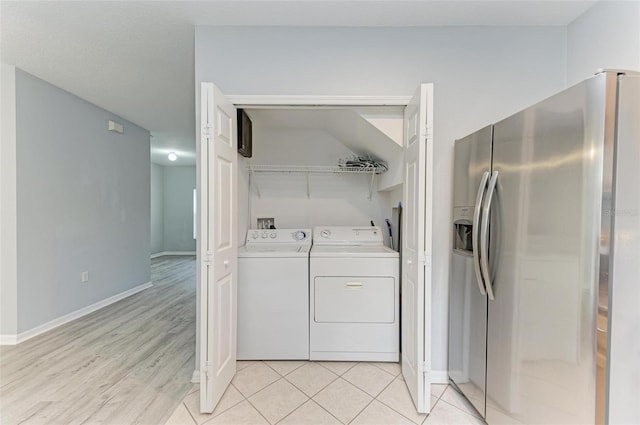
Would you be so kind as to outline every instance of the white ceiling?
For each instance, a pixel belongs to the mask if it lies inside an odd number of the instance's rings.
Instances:
[[[194,50],[194,25],[348,26],[556,25],[565,26],[594,4],[595,0],[501,0],[497,1],[475,0],[412,0],[340,0],[336,1],[306,0],[273,1],[269,0],[200,1],[48,1],[36,2],[3,0],[0,5],[2,61],[16,66],[145,128],[152,132],[152,161],[163,164],[186,165],[195,163]],[[165,158],[168,151],[175,151],[181,158],[172,164]]]

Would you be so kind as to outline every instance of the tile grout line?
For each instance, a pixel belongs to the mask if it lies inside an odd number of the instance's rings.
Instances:
[[[472,414],[456,406],[451,403],[446,401],[447,400],[441,400],[449,406],[453,407],[458,410],[465,414],[474,418],[484,420],[484,419],[479,416],[477,416],[474,414]],[[439,400],[440,402],[440,399]]]
[[[391,381],[386,385],[374,396],[372,396],[363,389],[357,386],[356,384],[349,381],[345,378],[343,378],[343,379],[373,398],[373,399],[365,408],[370,404],[371,404],[373,400],[377,400],[377,397],[383,392],[397,379],[397,375],[395,376],[380,368],[378,368],[378,369],[392,377]],[[371,364],[372,366],[376,366],[371,363],[367,362],[361,362],[365,364]],[[351,368],[350,370],[351,370],[357,366],[357,365]],[[382,402],[378,400],[381,404]],[[358,415],[361,413],[359,411]],[[344,374],[348,373],[348,371]]]
[[[243,397],[269,424],[273,425],[262,413],[249,399],[250,398],[266,389],[272,385],[282,380],[290,384],[304,395],[307,399],[302,404],[298,406],[286,415],[276,423],[278,423],[295,411],[304,404],[311,399],[308,395],[294,384],[287,379],[286,380],[286,376],[276,370],[263,360],[256,361],[263,364],[276,373],[280,377],[277,380],[267,385],[263,388],[250,395],[249,397],[245,397],[238,389],[238,391]],[[295,368],[289,372],[289,374],[305,366],[304,362],[303,364]],[[247,367],[254,366],[252,365]]]
[[[260,409],[255,406],[248,398],[245,398],[245,399],[259,414],[267,423],[271,425],[275,425],[276,424],[272,424],[263,414],[260,410]],[[263,390],[260,390],[253,394],[252,395],[252,396],[258,393]],[[280,380],[284,378],[282,377],[273,383],[278,382]],[[265,387],[266,388],[274,383],[270,384]]]
[[[322,405],[313,399],[313,397],[317,396],[319,394],[326,388],[330,385],[337,381],[339,379],[341,379],[347,383],[353,385],[352,383],[341,377],[343,376],[338,375],[338,377],[326,385],[312,397],[311,396],[311,401],[312,401],[319,406],[323,410],[335,418],[339,422],[344,425],[346,424],[343,422],[335,415],[328,410]],[[359,389],[361,388],[355,387]],[[359,416],[360,412],[358,412]],[[331,372],[330,369],[329,372]]]
[[[303,364],[296,367],[287,373],[285,374],[283,374],[278,371],[263,360],[262,363],[269,367],[279,375],[284,378],[287,375],[305,366],[305,363],[310,363],[309,361],[301,360],[299,361],[303,363]],[[277,360],[268,360],[271,361],[277,362]]]
[[[341,376],[326,368],[323,368],[326,370],[334,375],[335,375],[335,379],[333,379],[319,390],[312,396],[310,397],[301,389],[294,383],[285,378],[287,376],[283,376],[284,379],[293,386],[300,391],[318,406],[341,423],[343,423],[339,419],[321,405],[314,400],[313,398],[330,385],[334,382],[341,378]],[[316,362],[311,362],[311,361],[307,364],[317,364],[322,367],[322,365]],[[288,415],[287,416],[296,411],[300,407],[306,403],[305,402]]]
[[[326,412],[340,423],[344,425],[341,421],[330,412],[325,409],[314,400],[310,397],[309,399],[295,409],[280,420],[275,425],[279,424],[295,412],[304,405],[310,402],[314,403],[318,407]]]
[[[434,404],[430,409],[430,411],[425,417],[418,425],[423,425],[426,421],[428,417],[432,414],[436,406],[440,400],[438,397],[436,401]]]
[[[338,418],[331,412],[322,406],[322,405],[311,398],[312,400],[313,401],[324,410],[337,420],[338,420],[338,422],[344,425],[348,425]],[[341,376],[338,376],[338,377],[329,384],[323,388],[323,390],[330,385],[331,385],[331,383],[336,382],[336,381],[341,379],[347,383],[354,386],[354,387],[356,386],[347,381]],[[321,390],[317,392],[316,395],[318,395],[322,390]],[[361,411],[357,413],[356,416],[360,414]],[[356,387],[356,388],[360,389],[357,387]],[[346,374],[346,371],[345,372]],[[315,398],[315,395],[314,396]],[[367,405],[368,407],[368,404]],[[355,420],[355,417],[354,418]]]
[[[321,363],[330,363],[332,362],[314,361],[309,361],[312,363],[318,364],[331,372],[335,374],[339,377],[341,377],[346,373],[357,365],[358,364],[363,362],[356,362],[346,370],[343,373],[339,374],[333,371],[327,367],[323,364]]]
[[[378,396],[383,392],[395,381],[395,376],[376,396],[372,397],[372,399],[362,410],[358,412],[354,418],[349,422],[350,424],[367,408],[374,402],[372,401],[377,401],[385,406],[387,405],[381,402],[382,401],[377,400],[377,396]]]
[[[191,418],[194,424],[194,425],[198,425],[198,423],[193,416],[191,412],[184,402],[184,399],[181,403],[183,406],[187,411],[187,412]]]
[[[330,371],[329,372],[334,374],[335,378],[325,385],[320,389],[313,394],[313,396],[309,396],[300,388],[294,383],[290,381],[285,377],[283,377],[284,379],[311,399],[317,395],[338,379],[341,377]]]
[[[387,373],[395,377],[394,378],[394,379],[398,377],[402,372],[402,369],[398,374],[394,375],[393,375],[389,372],[381,367],[377,364],[375,363],[381,363],[379,362],[374,363],[372,362],[364,362],[370,364]],[[399,364],[399,362],[388,362],[386,363],[393,364]]]
[[[211,417],[206,420],[199,425],[204,425],[209,422],[226,412],[235,407],[244,401],[247,400],[241,392],[231,383],[230,382],[229,386],[234,388],[241,396],[243,399],[240,401],[230,406],[214,415],[213,416],[213,412],[211,413]],[[197,425],[197,421],[196,420],[196,425]],[[191,413],[190,410],[189,413]],[[224,398],[224,393],[223,396]],[[214,410],[215,412],[215,407]]]
[[[417,423],[415,422],[406,416],[402,413],[398,411],[394,408],[388,405],[381,400],[380,399],[379,401],[377,397],[375,399],[379,402],[393,411],[397,413],[411,422],[415,424]],[[426,419],[429,415],[430,414],[426,414],[425,418],[420,422],[416,425],[421,425]],[[393,383],[393,381],[387,385],[387,387]],[[383,389],[378,396],[384,392],[384,390]],[[406,386],[406,382],[402,381],[405,386]]]
[[[336,417],[333,413],[329,411],[312,398],[311,401],[334,418],[340,423],[343,423],[340,419]]]
[[[381,403],[392,410],[411,421],[411,422],[415,423],[415,422],[402,413],[393,408],[394,407],[389,406],[381,400],[377,400]],[[430,412],[430,413],[426,414],[425,418],[417,425],[420,425],[424,423],[433,410],[432,408]],[[436,405],[443,393],[445,392],[443,391],[440,397],[435,397],[438,399],[437,400],[433,407],[435,408]],[[405,383],[403,379],[402,381],[403,383],[406,387],[406,381]],[[398,377],[401,375],[399,373]],[[446,384],[447,386],[448,388],[448,384]],[[419,414],[421,413],[416,412]]]

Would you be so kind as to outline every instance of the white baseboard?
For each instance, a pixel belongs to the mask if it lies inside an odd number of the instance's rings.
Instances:
[[[153,286],[152,282],[148,282],[98,302],[65,315],[26,331],[22,332],[17,335],[4,335],[0,336],[0,345],[15,345],[74,320],[98,310]]]
[[[446,370],[432,370],[429,374],[430,379],[432,384],[448,384],[449,380],[448,375],[448,371]]]
[[[193,375],[192,373],[191,383],[197,384],[200,383],[200,371],[198,370],[194,370]]]
[[[163,256],[189,256],[196,255],[196,251],[162,251],[164,252],[159,252],[151,255],[150,257],[151,259]]]
[[[16,334],[7,334],[3,335],[0,335],[0,345],[16,345],[17,343],[17,338],[18,338]]]

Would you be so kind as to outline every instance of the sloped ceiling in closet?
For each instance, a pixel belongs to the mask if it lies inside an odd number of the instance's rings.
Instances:
[[[389,170],[380,180],[379,189],[388,188],[401,182],[402,140],[403,135],[402,131],[403,107],[329,108],[316,108],[297,109],[252,109],[247,111],[256,128],[275,130],[317,130],[326,132],[350,151],[359,156],[367,156],[388,162]],[[337,165],[333,163],[323,165]]]
[[[268,129],[287,130],[321,130],[327,132],[355,154],[363,156],[370,156],[387,161],[393,158],[402,151],[402,108],[396,107],[372,107],[358,109],[338,108],[340,109],[320,108],[292,109],[252,109],[247,112],[255,126]]]

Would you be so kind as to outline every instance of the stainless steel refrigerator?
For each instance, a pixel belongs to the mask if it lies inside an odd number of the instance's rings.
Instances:
[[[605,71],[533,106],[455,142],[452,273],[450,285],[449,380],[490,424],[640,424],[640,74],[628,72]]]

